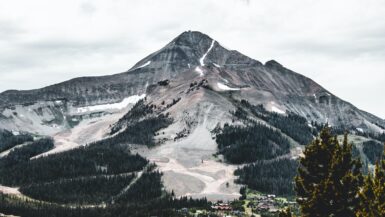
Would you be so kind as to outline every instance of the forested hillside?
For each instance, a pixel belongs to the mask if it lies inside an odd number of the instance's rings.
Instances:
[[[14,147],[15,146],[26,142],[30,142],[33,141],[33,137],[32,136],[28,134],[24,134],[14,135],[12,132],[5,130],[0,129],[0,153],[4,151]]]

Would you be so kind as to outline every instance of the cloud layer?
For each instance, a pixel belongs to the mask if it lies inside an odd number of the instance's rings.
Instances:
[[[317,1],[313,0],[217,0],[129,0],[115,0],[111,1],[93,0],[74,0],[60,1],[46,0],[26,1],[16,0],[10,1],[0,0],[0,92],[9,89],[26,89],[37,88],[75,77],[111,74],[125,71],[142,58],[160,48],[185,30],[196,30],[204,32],[229,48],[235,49],[262,62],[273,58],[289,68],[313,79],[335,94],[365,110],[385,118],[385,101],[381,95],[385,93],[385,22],[383,18],[385,11],[385,2],[374,0]]]

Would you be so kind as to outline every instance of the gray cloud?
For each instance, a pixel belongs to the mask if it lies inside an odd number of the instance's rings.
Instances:
[[[207,0],[203,1],[191,0],[164,0],[160,1],[148,0],[125,0],[103,1],[72,0],[64,1],[38,0],[34,1],[14,0],[2,3],[0,10],[0,92],[9,89],[25,89],[36,88],[79,76],[102,75],[116,73],[126,70],[142,58],[159,49],[183,31],[188,30],[198,30],[208,34],[230,49],[236,49],[249,56],[264,62],[270,59],[275,59],[289,68],[310,77],[340,97],[349,101],[361,108],[385,118],[385,100],[379,100],[378,95],[385,92],[385,22],[383,18],[385,11],[385,2],[373,0],[345,0],[341,1],[293,0],[289,2],[285,0]]]

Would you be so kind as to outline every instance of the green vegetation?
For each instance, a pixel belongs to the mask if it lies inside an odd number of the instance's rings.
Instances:
[[[370,217],[385,216],[385,187],[384,189],[385,183],[385,152],[381,157],[380,161],[376,163],[374,174],[368,174],[365,178],[364,185],[363,183],[362,189],[359,193],[360,203],[358,207],[358,210],[356,214],[357,217]]]
[[[165,128],[173,122],[172,118],[167,115],[161,114],[154,114],[155,105],[148,105],[144,103],[144,100],[140,100],[137,104],[114,125],[111,130],[110,135],[114,135],[113,137],[107,139],[110,143],[119,144],[125,144],[129,143],[134,144],[138,144],[150,146],[155,146],[154,136],[158,130]],[[116,135],[113,134],[117,133]]]
[[[107,139],[109,142],[117,144],[138,144],[150,146],[154,146],[155,144],[154,137],[156,132],[168,126],[172,123],[172,119],[167,116],[161,114],[155,117],[150,117],[132,124],[128,125],[123,131],[112,137]]]
[[[226,160],[231,163],[237,164],[254,162],[263,159],[272,159],[278,156],[289,153],[290,147],[289,141],[278,132],[261,124],[253,123],[245,127],[239,126],[230,126],[226,124],[219,134],[216,137],[216,141],[219,149],[219,153],[223,154]]]
[[[110,200],[112,195],[116,195],[133,180],[134,176],[133,174],[131,175],[126,175],[122,176],[118,175],[110,177],[106,176],[92,177],[88,177],[76,179],[62,180],[46,183],[33,184],[21,187],[20,190],[22,193],[35,199],[59,203],[84,204],[98,204]]]
[[[31,135],[27,134],[23,134],[15,135],[11,132],[6,130],[0,130],[0,152],[2,152],[11,148],[12,148],[17,145],[22,144],[26,142],[31,142],[33,141],[33,137]]]
[[[115,174],[124,173],[142,170],[148,161],[140,156],[130,154],[130,152],[123,147],[110,144],[109,146],[107,141],[93,144],[68,151],[31,160],[18,161],[10,164],[7,158],[9,157],[0,159],[0,183],[5,185],[12,186],[28,185],[29,184],[53,181],[62,178],[73,178],[81,176],[87,176],[105,174]],[[105,166],[107,170],[100,169]]]
[[[124,203],[128,202],[133,203],[142,203],[143,201],[147,201],[161,197],[162,193],[162,190],[163,186],[161,180],[161,173],[156,171],[151,171],[153,172],[144,172],[142,176],[129,188],[127,192],[126,192],[120,197],[116,200],[119,203]]]
[[[375,164],[381,157],[384,147],[381,143],[378,142],[373,140],[370,140],[363,143],[363,151],[369,160],[371,164]]]
[[[48,151],[54,147],[53,140],[50,138],[43,138],[38,140],[24,146],[17,148],[16,148],[11,151],[4,157],[0,159],[0,171],[1,173],[1,168],[4,168],[11,167],[17,164],[22,164],[27,162],[31,159],[30,158],[45,152]]]
[[[247,185],[249,188],[265,193],[290,196],[294,195],[294,190],[293,179],[296,174],[296,170],[298,166],[298,162],[295,160],[287,159],[283,158],[285,159],[280,159],[268,161],[258,161],[252,164],[240,168],[235,171],[235,175],[240,176],[237,180],[238,183]]]
[[[248,111],[256,117],[261,119],[265,121],[275,127],[279,129],[284,133],[296,141],[303,145],[309,144],[313,140],[313,135],[317,135],[318,130],[309,127],[306,118],[305,118],[294,113],[288,113],[287,115],[283,115],[273,112],[268,111],[261,105],[256,106],[251,104],[246,100],[242,100],[239,102],[237,102],[238,106],[237,110],[234,113],[235,116],[241,119],[247,119],[248,115]]]
[[[307,146],[304,152],[304,157],[300,159],[300,165],[298,170],[298,174],[295,179],[297,196],[297,201],[301,208],[301,215],[305,217],[341,216],[347,217],[354,216],[358,208],[359,200],[358,193],[362,182],[361,165],[360,160],[352,158],[352,145],[348,143],[346,134],[342,146],[338,141],[337,137],[332,135],[329,128],[325,128],[320,135],[320,139],[314,140],[311,144]]]

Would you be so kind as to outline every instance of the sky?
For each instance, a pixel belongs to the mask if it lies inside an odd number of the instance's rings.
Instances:
[[[273,59],[290,69],[311,78],[334,94],[364,110],[385,119],[385,1],[379,0],[244,0],[83,0],[68,0],[64,1],[52,0],[0,0],[0,92],[9,89],[29,89],[38,88],[80,76],[94,76],[112,74],[125,71],[147,55],[161,48],[182,32],[188,30],[202,31],[228,48],[237,50],[246,55],[263,62]]]

